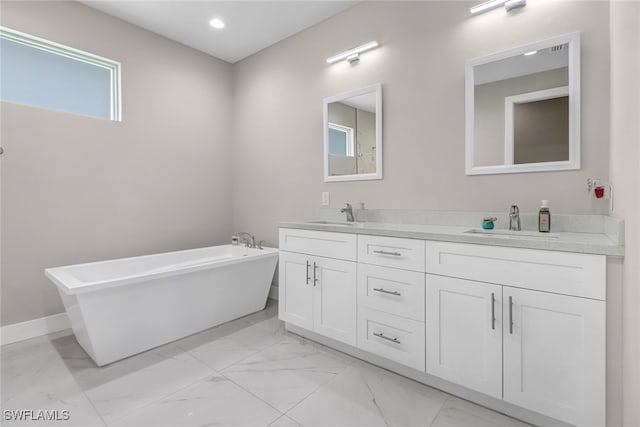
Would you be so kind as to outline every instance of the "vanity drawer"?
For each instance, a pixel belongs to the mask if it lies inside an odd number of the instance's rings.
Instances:
[[[363,263],[398,268],[422,272],[425,272],[425,242],[422,240],[376,236],[358,235],[358,262]]]
[[[357,278],[358,286],[358,305],[423,322],[425,315],[425,277],[424,273],[364,264],[358,264]]]
[[[355,261],[357,252],[356,235],[345,233],[328,232],[298,229],[280,228],[279,233],[279,249],[281,250],[344,260]]]
[[[425,323],[403,318],[364,307],[358,307],[358,348],[424,372],[425,368]]]
[[[428,273],[478,281],[500,284],[516,287],[603,300],[606,300],[606,257],[602,255],[585,254],[482,245],[427,241],[426,246],[426,265]]]

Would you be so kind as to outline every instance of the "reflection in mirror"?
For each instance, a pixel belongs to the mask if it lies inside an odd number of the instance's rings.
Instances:
[[[339,181],[373,179],[378,179],[382,177],[381,168],[381,85],[376,85],[324,99],[325,133],[325,181]]]
[[[567,169],[579,169],[579,34],[571,34],[471,61],[467,65],[467,174],[507,173]]]

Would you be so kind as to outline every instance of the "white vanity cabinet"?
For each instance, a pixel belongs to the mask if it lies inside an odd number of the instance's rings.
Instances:
[[[438,242],[427,242],[427,271],[455,277],[426,274],[427,334],[426,339],[427,373],[528,409],[576,425],[605,425],[605,301],[596,298],[605,294],[605,256]]]
[[[356,237],[348,234],[289,229],[280,229],[279,303],[279,317],[284,321],[351,345],[356,345],[356,256]],[[339,256],[346,259],[331,258],[327,256]],[[291,248],[302,252],[290,252]]]
[[[606,256],[590,254],[361,234],[280,228],[279,315],[296,332],[425,383],[536,423],[547,423],[552,419],[575,425],[605,426]]]

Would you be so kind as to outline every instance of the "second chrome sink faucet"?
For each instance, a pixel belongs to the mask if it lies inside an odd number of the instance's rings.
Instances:
[[[347,203],[346,202],[346,207],[341,209],[340,212],[342,213],[346,213],[346,216],[347,222],[354,222],[354,218],[353,211],[351,204]]]
[[[509,215],[509,230],[514,231],[521,231],[521,224],[519,214],[519,209],[517,205],[511,205]]]

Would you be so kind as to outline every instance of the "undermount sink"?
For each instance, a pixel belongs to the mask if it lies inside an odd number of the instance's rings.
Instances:
[[[361,223],[353,222],[340,221],[318,220],[312,220],[310,221],[305,221],[306,223],[311,224],[319,225],[336,226],[342,226],[351,227],[356,226]]]
[[[478,235],[499,237],[514,238],[531,238],[549,240],[556,239],[560,236],[556,233],[544,233],[532,231],[522,231],[500,230],[487,230],[478,228],[474,228],[466,231],[464,233],[476,234]]]

